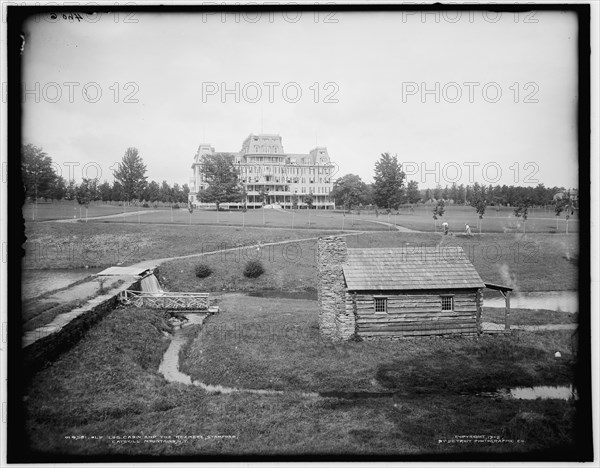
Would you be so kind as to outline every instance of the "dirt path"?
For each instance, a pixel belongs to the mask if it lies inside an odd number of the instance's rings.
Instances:
[[[208,255],[220,254],[224,252],[237,251],[241,246],[235,246],[235,247],[213,251],[179,256],[162,258],[143,261],[129,266],[144,269],[155,267],[157,267],[162,263],[168,261],[201,257]],[[317,240],[320,236],[306,238],[287,240],[268,243],[256,244],[245,246],[242,247],[249,249],[256,248],[262,248],[270,246],[281,245],[291,243],[295,243],[313,240]],[[352,232],[336,234],[338,236],[344,237],[353,235],[366,233],[366,231],[354,231]]]
[[[395,229],[400,232],[413,233],[419,233],[424,231],[419,231],[411,229],[391,223],[380,221],[368,220],[360,218],[357,218],[360,220],[366,222],[374,223],[383,225],[391,227],[393,229]]]
[[[118,218],[130,216],[135,215],[151,213],[162,211],[165,210],[143,210],[139,211],[134,211],[115,214],[107,215],[103,215],[91,217],[87,217],[87,221],[90,221],[99,219]],[[63,219],[43,221],[44,222],[74,223],[79,222],[78,218],[73,219],[69,218],[67,219]],[[81,218],[82,220],[85,218]]]

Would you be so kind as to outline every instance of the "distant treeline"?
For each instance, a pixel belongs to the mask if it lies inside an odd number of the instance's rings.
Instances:
[[[85,178],[78,184],[73,180],[67,181],[55,171],[55,164],[52,160],[42,149],[32,145],[23,145],[22,150],[22,178],[26,198],[33,200],[43,199],[48,200],[77,200],[82,206],[94,201],[114,202],[183,203],[188,202],[189,187],[185,184],[181,186],[176,182],[171,186],[164,180],[160,185],[154,181],[147,182],[146,168],[136,148],[128,148],[118,168],[113,174],[115,179],[112,184],[106,181],[99,183],[98,179]]]

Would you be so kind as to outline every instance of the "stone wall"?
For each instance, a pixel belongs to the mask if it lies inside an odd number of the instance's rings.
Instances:
[[[104,294],[92,299],[82,306],[71,311],[60,315],[50,324],[26,333],[23,338],[23,346],[22,353],[24,368],[24,378],[29,379],[40,369],[57,359],[59,355],[67,351],[79,342],[92,327],[118,306],[120,293],[126,289],[139,291],[141,278],[125,280],[120,286]],[[57,324],[60,318],[65,323]]]
[[[319,327],[322,335],[334,340],[346,340],[355,335],[355,317],[350,298],[346,298],[346,290],[342,267],[347,258],[347,247],[344,239],[338,235],[319,238],[317,248],[317,256],[318,276],[317,287],[319,307]]]

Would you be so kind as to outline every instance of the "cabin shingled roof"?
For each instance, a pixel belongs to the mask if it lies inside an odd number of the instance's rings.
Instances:
[[[462,248],[458,247],[416,247],[412,250],[409,246],[401,248],[384,248],[348,249],[347,261],[343,265],[343,272],[348,290],[412,290],[485,288],[484,283]]]

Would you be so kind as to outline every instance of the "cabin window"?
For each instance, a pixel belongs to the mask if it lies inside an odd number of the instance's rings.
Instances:
[[[441,296],[442,306],[442,311],[453,311],[454,309],[454,300],[453,296]]]
[[[375,312],[378,313],[386,313],[387,311],[387,298],[378,297],[374,297],[374,304]]]

